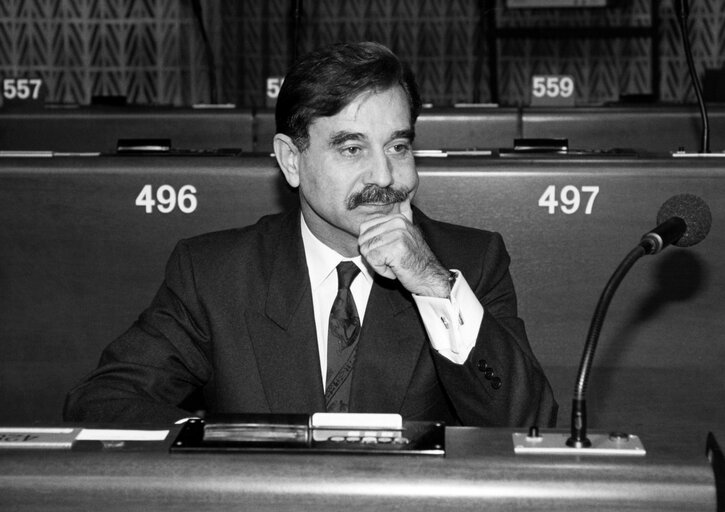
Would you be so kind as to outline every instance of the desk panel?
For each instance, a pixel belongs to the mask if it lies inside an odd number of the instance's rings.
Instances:
[[[683,147],[691,153],[700,149],[701,125],[699,111],[696,106],[661,106],[548,108],[445,108],[423,109],[416,125],[415,149],[513,148],[514,138],[567,138],[572,149],[599,151],[617,149],[633,149],[640,152],[669,153]],[[274,116],[269,110],[255,113],[255,151],[272,152],[271,140],[274,134]],[[725,151],[725,109],[720,105],[711,105],[709,110],[711,151]]]
[[[654,224],[660,205],[673,194],[691,192],[707,200],[713,212],[713,230],[705,241],[690,249],[672,248],[637,263],[614,298],[601,339],[589,392],[591,427],[637,430],[643,425],[695,425],[701,432],[725,422],[725,381],[721,368],[725,355],[725,263],[724,259],[725,180],[720,161],[668,159],[459,159],[420,159],[421,187],[415,202],[429,214],[442,220],[502,231],[513,259],[511,270],[517,286],[520,308],[534,349],[550,377],[561,407],[559,425],[568,425],[569,403],[580,355],[598,295],[619,261]],[[102,347],[127,328],[151,299],[162,279],[164,263],[178,238],[251,223],[266,213],[279,211],[296,200],[269,157],[229,158],[156,158],[104,157],[96,158],[0,159],[0,322],[3,356],[0,360],[0,420],[58,420],[65,393],[80,376],[94,368]],[[174,208],[169,214],[134,204],[147,185],[156,193],[165,186],[179,194],[186,185],[195,186],[197,206],[190,214]],[[581,196],[580,207],[571,213],[538,205],[541,198],[552,186],[558,195],[574,186]],[[589,214],[584,211],[590,195],[583,187],[599,187]]]
[[[643,234],[654,227],[661,204],[675,194],[686,192],[698,195],[710,205],[714,224],[707,240],[689,249],[669,248],[658,255],[645,257],[634,266],[614,297],[603,328],[588,393],[590,424],[602,428],[633,430],[643,425],[670,424],[696,424],[705,430],[725,421],[725,403],[719,398],[725,391],[721,363],[725,358],[725,268],[721,255],[725,253],[725,234],[722,227],[725,216],[725,175],[722,160],[616,159],[492,159],[482,162],[463,160],[423,170],[418,202],[431,215],[458,223],[502,231],[513,259],[511,270],[518,290],[520,311],[533,346],[549,375],[561,407],[558,424],[567,426],[578,363],[597,301],[610,275]],[[581,207],[568,215],[558,208],[552,213],[538,203],[548,188],[555,187],[559,201],[565,187],[576,187],[581,197]],[[584,212],[589,196],[583,187],[599,187],[590,215]]]
[[[416,149],[512,148],[515,137],[567,138],[574,149],[599,150],[626,148],[655,153],[667,153],[682,147],[691,152],[699,150],[701,129],[699,112],[695,106],[642,106],[638,107],[515,108],[432,108],[423,110],[416,125]],[[0,111],[0,150],[25,150],[71,152],[91,151],[113,153],[119,138],[169,138],[176,149],[191,150],[212,150],[222,148],[240,148],[246,152],[271,153],[275,127],[273,110],[212,109],[117,107],[86,107],[71,109],[50,109],[24,112],[9,110]],[[710,107],[711,150],[725,151],[725,109],[719,104]]]
[[[151,299],[162,280],[165,262],[178,239],[208,231],[250,224],[269,211],[280,211],[294,196],[279,177],[271,159],[145,157],[102,157],[98,158],[0,159],[0,226],[0,337],[4,353],[0,361],[0,420],[59,419],[64,397],[71,384],[96,365],[103,346],[130,326]],[[186,184],[196,187],[198,205],[192,213],[184,213],[177,207],[167,213],[134,204],[146,185],[152,186],[154,198],[160,188],[167,185],[178,195]]]
[[[170,139],[173,148],[180,150],[215,150],[221,148],[239,148],[248,152],[253,151],[252,114],[250,110],[222,109],[186,109],[123,107],[94,107],[71,109],[49,109],[26,112],[5,111],[0,114],[0,150],[54,151],[59,152],[92,152],[115,153],[118,139]]]
[[[570,456],[527,456],[513,455],[510,431],[463,428],[448,428],[446,434],[449,451],[445,457],[279,454],[169,454],[162,452],[4,452],[0,458],[0,508],[13,511],[74,510],[141,510],[148,511],[247,510],[262,511],[271,510],[318,511],[333,510],[466,511],[470,510],[651,511],[715,511],[715,477],[704,455],[705,435],[688,445],[667,443],[665,434],[652,432],[650,450],[645,457],[614,458]]]
[[[490,108],[486,107],[470,108],[439,108],[423,109],[416,123],[416,137],[414,147],[418,150],[489,148],[512,147],[514,138],[519,137],[521,131],[519,110],[514,108]],[[272,111],[258,111],[255,115],[255,151],[271,153],[273,150],[272,141],[275,131],[274,115]]]
[[[524,108],[521,115],[522,136],[529,138],[565,138],[569,140],[569,147],[573,149],[594,150],[633,149],[638,151],[668,153],[683,148],[689,152],[699,152],[701,144],[701,117],[696,105],[690,106],[643,107],[561,108]],[[720,106],[711,106],[709,114],[711,152],[721,152],[725,150],[725,110]]]
[[[519,110],[511,108],[482,108],[473,108],[424,109],[418,119],[416,126],[416,136],[415,145],[416,149],[462,149],[481,148],[485,149],[513,147],[513,141],[521,132]]]

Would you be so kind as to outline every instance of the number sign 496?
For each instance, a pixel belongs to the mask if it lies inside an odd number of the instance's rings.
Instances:
[[[154,213],[154,208],[161,213],[170,213],[177,207],[182,212],[187,214],[196,211],[197,205],[196,188],[192,185],[185,185],[179,188],[178,192],[170,185],[165,184],[158,187],[155,192],[152,185],[148,184],[142,188],[136,199],[135,205],[144,207],[146,213]]]

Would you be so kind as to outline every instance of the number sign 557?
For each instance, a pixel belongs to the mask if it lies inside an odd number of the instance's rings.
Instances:
[[[6,78],[2,80],[3,92],[3,97],[7,100],[13,100],[17,99],[22,100],[26,100],[30,99],[35,100],[40,99],[43,83],[42,79],[36,78]]]
[[[554,214],[558,210],[565,214],[573,214],[580,210],[581,207],[585,200],[584,214],[588,215],[592,213],[595,199],[599,192],[599,186],[582,186],[581,190],[573,185],[567,185],[561,188],[557,195],[557,189],[555,185],[549,185],[540,197],[538,202],[538,206],[547,208],[549,214]]]

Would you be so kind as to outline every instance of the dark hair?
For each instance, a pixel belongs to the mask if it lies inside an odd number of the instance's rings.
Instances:
[[[332,116],[338,113],[361,93],[371,90],[383,91],[398,85],[403,89],[409,103],[411,128],[413,127],[421,108],[421,102],[414,76],[408,67],[387,47],[373,42],[340,43],[311,52],[296,62],[286,75],[277,100],[275,116],[277,133],[288,135],[300,150],[305,150],[309,142],[309,126],[316,118]]]

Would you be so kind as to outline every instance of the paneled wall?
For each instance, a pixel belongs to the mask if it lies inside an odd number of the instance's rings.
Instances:
[[[336,41],[375,40],[386,44],[408,62],[415,71],[425,101],[441,105],[470,101],[474,87],[486,87],[488,70],[478,57],[485,58],[485,43],[479,29],[480,2],[469,0],[432,1],[428,0],[391,0],[363,1],[324,0],[304,3],[298,47],[301,52]],[[266,76],[284,74],[294,50],[291,42],[292,32],[285,20],[293,14],[290,0],[273,0],[268,2],[225,2],[223,7],[225,23],[222,28],[225,34],[222,52],[233,57],[224,75],[225,90],[232,91],[246,104],[259,103],[259,92]],[[484,91],[484,99],[490,95]]]
[[[206,78],[201,40],[198,36],[188,0],[1,0],[0,5],[0,77],[42,77],[48,89],[46,102],[68,104],[89,104],[93,96],[126,96],[129,102],[146,105],[190,105],[208,95],[208,82]]]
[[[577,103],[584,106],[620,100],[621,95],[652,94],[652,58],[657,59],[661,73],[657,84],[661,101],[675,103],[690,102],[694,100],[672,0],[655,1],[660,22],[658,56],[653,54],[648,38],[566,39],[529,37],[498,40],[496,55],[497,96],[490,90],[492,63],[489,53],[490,26],[485,15],[494,14],[496,27],[548,27],[555,33],[558,27],[646,27],[652,23],[651,0],[611,1],[609,8],[512,10],[505,8],[505,0],[306,0],[200,0],[213,58],[208,58],[193,9],[194,0],[3,0],[0,4],[0,76],[41,76],[48,86],[48,102],[89,105],[93,96],[124,96],[133,104],[182,106],[211,101],[209,67],[214,67],[218,101],[235,103],[241,107],[265,106],[265,78],[283,74],[294,54],[332,41],[370,39],[388,44],[412,65],[421,83],[424,99],[440,107],[460,102],[487,102],[498,96],[500,104],[518,106],[526,104],[531,73],[572,73],[578,82]],[[720,0],[690,0],[693,50],[699,72],[722,67],[725,56],[725,3]],[[302,5],[298,32],[293,31],[295,5]]]

